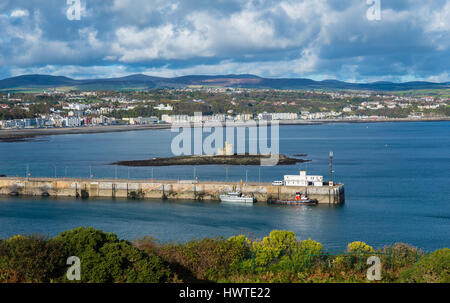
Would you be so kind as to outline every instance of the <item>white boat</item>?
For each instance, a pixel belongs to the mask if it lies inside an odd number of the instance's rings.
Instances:
[[[237,191],[233,191],[235,192],[230,192],[226,194],[220,195],[219,197],[222,203],[223,202],[242,203],[253,203],[255,202],[255,198],[251,196],[243,195],[241,192]]]

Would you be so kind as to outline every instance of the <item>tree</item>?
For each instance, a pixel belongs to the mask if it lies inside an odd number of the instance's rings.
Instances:
[[[89,228],[81,227],[62,233],[54,239],[64,244],[65,252],[67,256],[76,256],[80,258],[81,262],[81,282],[94,282],[98,283],[111,282],[145,282],[149,283],[164,282],[169,278],[170,272],[160,258],[153,254],[147,254],[133,246],[129,241],[119,240],[115,234],[102,232],[93,228]],[[63,280],[67,279],[63,276]]]
[[[66,267],[66,258],[64,253],[63,244],[52,239],[48,240],[44,237],[32,235],[28,237],[20,236],[16,236],[4,241],[0,242],[0,282],[49,282],[53,281],[65,273]]]
[[[407,270],[401,274],[401,278],[402,282],[413,283],[450,283],[450,248],[445,248],[436,251],[422,258],[411,268]]]

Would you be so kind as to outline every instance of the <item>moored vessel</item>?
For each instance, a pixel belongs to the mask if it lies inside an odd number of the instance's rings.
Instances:
[[[221,201],[222,202],[241,203],[253,203],[255,202],[255,198],[251,196],[244,195],[240,192],[238,191],[234,191],[226,194],[220,195],[219,197]]]
[[[297,191],[295,198],[296,199],[288,200],[275,200],[271,203],[278,204],[298,205],[314,205],[318,204],[318,201],[315,199],[311,199],[305,194],[298,192]]]

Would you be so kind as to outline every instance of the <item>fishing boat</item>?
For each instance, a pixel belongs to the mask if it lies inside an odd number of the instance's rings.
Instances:
[[[315,205],[319,202],[315,199],[311,199],[305,194],[303,194],[299,192],[297,192],[294,200],[276,200],[271,203],[277,204],[281,204],[300,205]]]
[[[238,191],[232,191],[234,192],[229,192],[226,194],[220,195],[219,197],[221,201],[222,202],[241,203],[253,203],[255,202],[255,198],[251,196],[244,195],[240,192]]]

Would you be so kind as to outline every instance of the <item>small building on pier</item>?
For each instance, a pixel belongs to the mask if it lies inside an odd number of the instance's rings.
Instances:
[[[302,170],[299,175],[285,175],[284,178],[284,185],[287,186],[311,186],[309,185],[316,186],[323,186],[323,176],[313,175],[307,175],[307,172]]]

